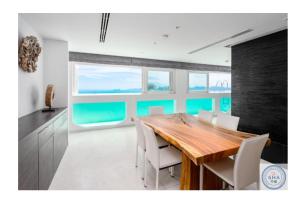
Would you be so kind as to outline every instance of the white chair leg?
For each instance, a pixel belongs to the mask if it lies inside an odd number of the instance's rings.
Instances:
[[[173,165],[170,169],[171,173],[170,171],[172,177],[174,177],[174,167]]]
[[[145,152],[145,151],[143,151],[143,166],[145,170]],[[144,169],[142,175],[142,180],[144,180],[145,175],[145,171]]]
[[[159,178],[159,169],[157,169],[156,172],[156,190],[158,190]]]
[[[147,163],[148,163],[147,159],[145,159],[144,166],[144,187],[147,187]]]
[[[136,164],[135,164],[137,168],[138,166],[138,145],[136,145]]]

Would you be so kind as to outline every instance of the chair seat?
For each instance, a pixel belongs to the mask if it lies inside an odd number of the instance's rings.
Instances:
[[[233,176],[234,162],[236,162],[232,159],[228,158],[221,159],[223,160],[207,163],[205,163],[204,166],[212,172],[218,176],[229,184],[233,186],[234,186]]]
[[[157,139],[157,143],[159,148],[161,148],[169,146],[169,143],[164,140],[164,139],[157,135],[156,137]],[[146,150],[145,146],[144,148],[141,146],[138,147],[142,148],[145,152]]]
[[[167,142],[162,138],[158,135],[156,137],[158,146],[159,148],[168,146],[170,144]]]
[[[181,152],[173,147],[168,147],[170,148],[164,148],[160,149],[160,169],[175,165],[181,163]]]

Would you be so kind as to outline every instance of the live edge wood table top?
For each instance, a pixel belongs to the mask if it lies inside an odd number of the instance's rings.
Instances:
[[[156,134],[158,134],[164,139],[182,151],[181,182],[180,189],[199,189],[199,167],[202,163],[214,161],[236,154],[243,139],[257,136],[254,134],[237,131],[232,131],[216,127],[212,125],[199,120],[198,118],[187,114],[177,113],[178,114],[164,115],[159,115],[143,117],[140,118],[144,123],[152,128]],[[203,183],[204,185],[203,189],[207,189],[212,186],[220,185],[220,183]],[[206,178],[213,179],[211,176]],[[270,144],[270,139],[267,144]]]

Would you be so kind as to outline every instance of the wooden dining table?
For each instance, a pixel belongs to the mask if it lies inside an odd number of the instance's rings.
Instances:
[[[202,165],[203,163],[216,161],[229,156],[234,155],[237,153],[243,139],[249,138],[257,136],[256,134],[247,133],[239,131],[233,131],[220,128],[205,122],[194,116],[182,113],[176,113],[178,114],[162,115],[156,115],[143,117],[139,117],[141,121],[152,128],[156,134],[160,135],[165,140],[182,152],[182,159],[180,183],[180,189],[185,190],[212,189],[222,189],[222,180],[208,170]],[[201,171],[201,184],[200,181],[200,167]],[[266,143],[269,144],[270,140]]]

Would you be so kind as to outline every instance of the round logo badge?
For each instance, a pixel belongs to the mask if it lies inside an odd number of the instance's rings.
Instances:
[[[286,174],[284,170],[279,166],[275,165],[271,165],[264,169],[263,173],[262,174],[262,181],[265,186],[270,189],[274,189],[273,190],[281,188],[285,183],[286,179]]]

